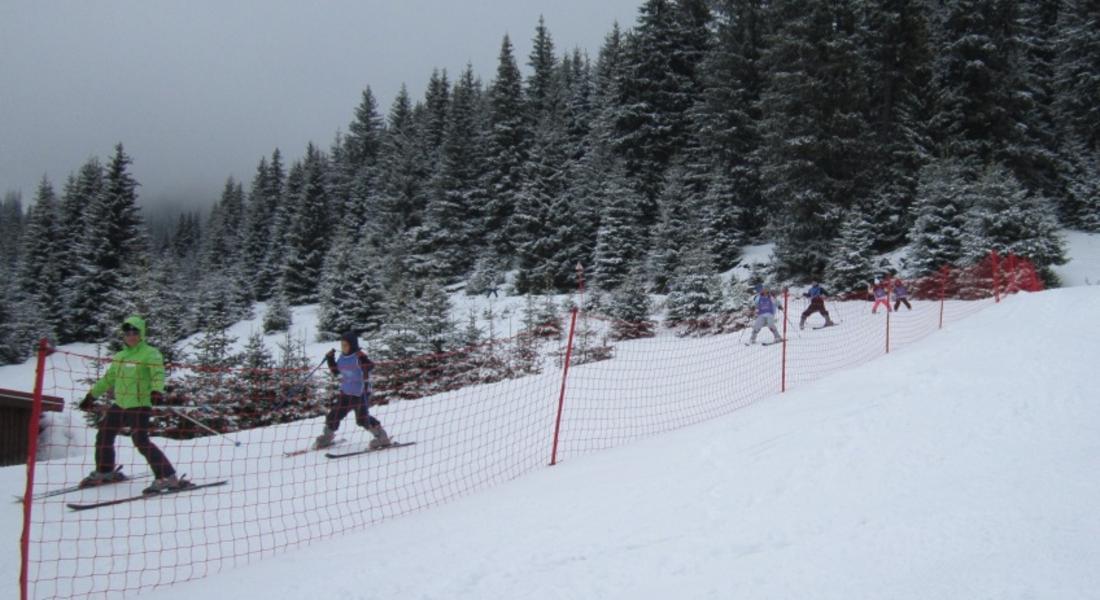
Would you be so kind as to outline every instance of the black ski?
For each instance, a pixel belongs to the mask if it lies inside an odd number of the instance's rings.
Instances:
[[[63,488],[42,492],[32,495],[32,501],[65,494],[77,491],[121,483],[148,478],[152,476],[150,472],[143,474],[116,481],[105,482],[97,485],[83,486],[79,484]],[[23,495],[18,495],[14,497],[16,502],[22,503],[24,499]],[[121,471],[122,466],[115,467],[115,472]]]
[[[763,346],[768,346],[776,344],[781,343],[786,340],[782,339],[774,340],[770,342],[762,342],[758,345]],[[751,342],[746,342],[745,345],[749,346],[756,345]]]
[[[283,453],[284,457],[292,457],[301,455],[316,451],[325,450],[346,443],[347,439],[338,439],[331,445],[324,448],[316,448],[312,446],[308,448],[285,452]]]
[[[812,329],[817,330],[823,329],[829,327],[834,327],[840,324],[837,322],[833,322],[835,323],[820,326],[816,326]]]
[[[75,503],[68,503],[67,507],[74,511],[79,511],[93,509],[136,501],[143,500],[182,493],[204,488],[219,486],[227,484],[229,480],[223,480],[214,482],[198,484],[191,484],[182,488],[132,496],[100,502],[83,504]]]
[[[367,449],[344,453],[340,453],[336,454],[332,453],[327,453],[324,455],[328,458],[333,459],[353,456],[382,451],[400,447],[408,446],[416,444],[415,440],[414,442],[394,442],[389,445],[373,449]]]

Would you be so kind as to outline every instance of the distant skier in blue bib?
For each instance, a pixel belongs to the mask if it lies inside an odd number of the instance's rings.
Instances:
[[[825,318],[825,327],[831,326],[835,325],[825,307],[824,301],[827,294],[823,288],[815,281],[804,296],[810,299],[810,306],[802,313],[800,323],[800,329],[804,329],[807,318],[816,312],[821,313]]]
[[[775,319],[777,310],[782,310],[782,307],[771,294],[767,286],[759,285],[756,286],[757,295],[753,299],[756,317],[753,326],[753,330],[749,344],[755,344],[758,333],[765,325],[772,333],[774,337],[774,342],[783,341],[777,329]]]
[[[368,410],[371,389],[370,375],[373,364],[364,352],[359,348],[357,335],[353,332],[347,332],[341,338],[341,353],[337,359],[335,350],[330,350],[325,357],[330,372],[340,378],[340,388],[335,401],[326,417],[324,432],[316,439],[315,448],[321,449],[332,446],[335,442],[335,433],[339,428],[341,420],[350,412],[355,411],[357,424],[371,432],[374,437],[369,444],[370,449],[385,447],[392,443],[389,437],[378,420],[369,414]]]

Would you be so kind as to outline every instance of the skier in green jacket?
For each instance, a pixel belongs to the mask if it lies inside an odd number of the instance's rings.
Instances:
[[[95,383],[80,405],[81,410],[92,411],[96,397],[109,390],[113,390],[113,401],[98,425],[95,453],[96,469],[80,483],[82,487],[89,487],[126,480],[126,475],[116,469],[114,442],[117,435],[127,429],[136,448],[145,458],[154,474],[155,480],[143,493],[152,494],[186,487],[189,483],[176,477],[174,468],[162,451],[151,441],[149,435],[152,406],[162,404],[165,378],[163,358],[159,350],[145,342],[146,324],[139,316],[130,316],[122,325],[124,348],[116,354],[103,377]]]

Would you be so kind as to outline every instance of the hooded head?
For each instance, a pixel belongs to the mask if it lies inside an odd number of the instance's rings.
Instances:
[[[353,354],[359,351],[358,336],[354,331],[348,331],[341,335],[341,341],[348,343],[349,350],[344,354]]]
[[[146,323],[142,318],[136,315],[132,315],[123,321],[121,328],[124,333],[131,330],[135,330],[138,332],[139,342],[145,340],[146,334]]]

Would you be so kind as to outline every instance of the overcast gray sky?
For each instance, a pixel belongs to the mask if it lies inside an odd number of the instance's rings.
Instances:
[[[143,204],[211,203],[231,174],[247,185],[260,158],[279,146],[287,160],[299,158],[310,140],[327,149],[337,130],[346,130],[364,87],[370,85],[384,115],[403,81],[415,99],[421,98],[433,68],[445,68],[453,80],[469,61],[486,85],[493,79],[502,36],[509,33],[523,73],[538,18],[543,14],[558,53],[580,46],[594,61],[604,38],[617,20],[624,30],[632,27],[642,0],[263,0],[3,0],[0,4],[0,192],[21,189],[26,207],[44,173],[60,193],[66,177],[93,155],[108,160],[117,141],[126,145]]]

